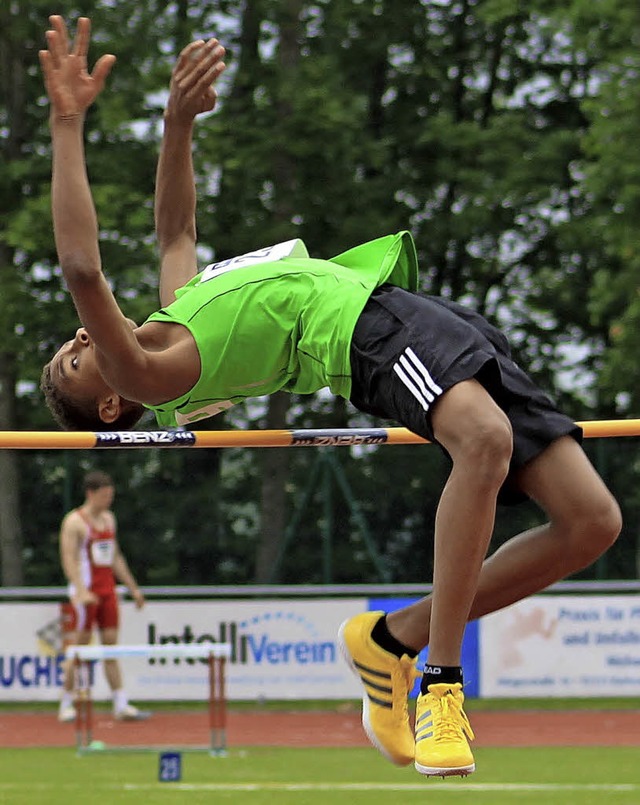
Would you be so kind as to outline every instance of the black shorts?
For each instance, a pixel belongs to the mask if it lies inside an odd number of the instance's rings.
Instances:
[[[375,416],[394,420],[415,433],[437,443],[432,430],[431,413],[444,392],[459,382],[473,378],[479,381],[506,414],[512,426],[514,445],[510,475],[535,457],[557,438],[568,434],[580,443],[583,431],[570,418],[558,411],[551,400],[511,358],[509,344],[504,334],[475,312],[458,304],[440,298],[415,294],[393,286],[384,285],[372,294],[356,324],[351,346],[352,391],[350,400],[357,409]],[[511,489],[508,478],[500,497],[501,502],[516,502],[526,497]]]

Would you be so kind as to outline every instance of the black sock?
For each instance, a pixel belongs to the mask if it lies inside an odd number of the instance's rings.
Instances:
[[[386,622],[386,617],[384,614],[376,623],[372,630],[371,637],[375,643],[388,652],[393,654],[399,658],[406,654],[413,659],[419,653],[403,644],[390,634]]]
[[[426,663],[420,687],[423,695],[427,694],[429,685],[441,683],[453,684],[458,683],[463,684],[463,679],[462,668],[459,666],[439,666]]]

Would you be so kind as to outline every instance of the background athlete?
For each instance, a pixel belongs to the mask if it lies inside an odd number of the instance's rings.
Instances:
[[[113,481],[106,473],[95,471],[87,474],[84,480],[85,499],[82,505],[68,513],[62,521],[60,533],[60,551],[62,567],[69,586],[69,597],[75,612],[74,624],[65,633],[65,643],[85,645],[89,643],[94,629],[98,630],[101,644],[114,645],[118,642],[119,610],[116,588],[116,579],[127,586],[138,610],[144,606],[144,597],[135,580],[120,549],[116,535],[116,518],[111,509],[115,493]],[[138,720],[148,717],[147,713],[130,704],[124,691],[121,669],[117,660],[104,660],[105,676],[112,692],[114,718],[122,720]],[[74,703],[74,671],[72,663],[66,662],[65,667],[63,690],[58,717],[61,722],[74,721],[76,714]]]

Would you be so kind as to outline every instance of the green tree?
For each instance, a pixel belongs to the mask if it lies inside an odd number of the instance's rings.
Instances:
[[[640,404],[640,373],[637,368],[637,355],[640,344],[640,237],[637,224],[640,217],[640,156],[636,143],[640,122],[640,7],[629,0],[616,0],[597,10],[583,2],[575,2],[575,27],[585,49],[597,64],[594,90],[584,98],[583,106],[590,125],[583,141],[587,158],[584,168],[584,184],[591,201],[588,231],[582,232],[595,255],[596,269],[590,293],[590,311],[594,320],[608,329],[609,340],[607,352],[601,356],[600,390],[609,397],[611,410],[622,412],[637,411]]]
[[[564,8],[539,0],[525,6],[504,0],[463,0],[455,4],[426,4],[417,0],[238,2],[95,0],[92,11],[95,34],[91,57],[110,50],[120,57],[110,83],[88,118],[88,161],[99,216],[105,269],[128,315],[140,321],[158,304],[151,198],[164,95],[174,57],[192,37],[217,34],[228,48],[228,70],[221,85],[219,110],[197,127],[194,157],[198,179],[200,256],[205,263],[298,235],[319,256],[331,256],[361,241],[402,228],[411,228],[418,244],[424,289],[474,306],[509,332],[518,356],[577,419],[632,411],[638,394],[633,354],[636,343],[638,160],[631,139],[638,124],[637,7],[631,0],[611,0],[597,7],[578,0]],[[18,583],[24,557],[27,582],[59,581],[56,556],[58,519],[78,497],[81,472],[94,465],[113,473],[119,487],[118,508],[124,546],[138,576],[147,583],[248,581],[270,576],[284,528],[304,492],[316,457],[313,451],[233,451],[116,451],[99,454],[3,453],[0,457],[0,540],[4,583]],[[42,0],[16,0],[0,10],[0,146],[2,150],[0,256],[0,428],[51,428],[36,388],[40,366],[76,324],[55,259],[49,210],[50,157],[44,98],[36,57],[48,11]],[[396,580],[421,581],[429,574],[435,505],[447,466],[436,447],[393,448],[337,456],[367,521],[377,551]],[[348,405],[321,394],[312,399],[282,398],[251,403],[209,423],[212,427],[316,426],[369,424]],[[335,494],[332,510],[334,578],[346,581],[377,579],[376,566],[343,498]],[[322,580],[317,544],[325,511],[315,497],[278,572],[285,581]],[[588,447],[634,507],[638,469],[625,452]],[[498,519],[496,541],[537,521],[538,512],[525,507]],[[628,539],[612,552],[610,568],[629,568]],[[77,13],[69,2],[61,2],[60,13]]]

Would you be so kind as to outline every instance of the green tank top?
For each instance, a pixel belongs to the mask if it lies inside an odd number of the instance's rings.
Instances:
[[[178,323],[188,328],[196,343],[201,363],[201,375],[191,390],[175,400],[151,407],[161,427],[185,426],[214,415],[250,397],[266,395],[282,390],[307,395],[327,386],[334,394],[349,399],[351,389],[350,346],[355,324],[373,290],[386,282],[414,291],[417,286],[417,260],[413,239],[408,231],[367,242],[329,260],[311,259],[301,240],[290,241],[208,266],[176,293],[176,301],[148,317],[150,321]]]

